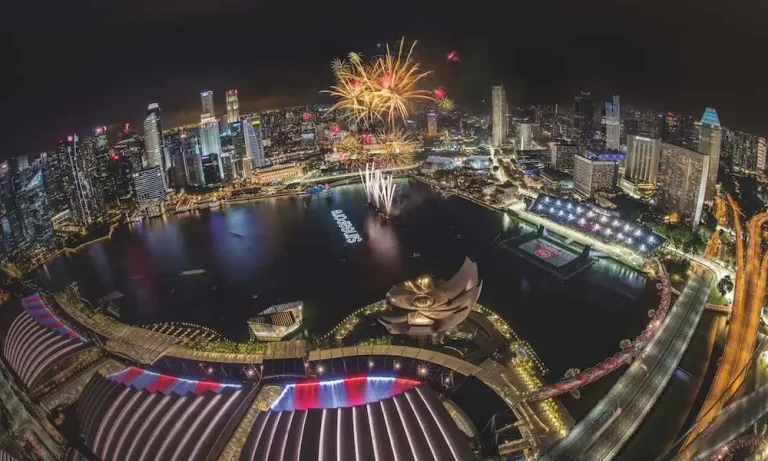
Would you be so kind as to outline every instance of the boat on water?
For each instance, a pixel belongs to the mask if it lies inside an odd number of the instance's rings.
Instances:
[[[202,269],[196,269],[192,270],[183,271],[179,274],[182,276],[200,275],[206,273],[206,270]]]

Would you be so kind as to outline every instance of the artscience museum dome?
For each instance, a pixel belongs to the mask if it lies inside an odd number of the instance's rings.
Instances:
[[[456,275],[448,281],[423,276],[413,280],[409,280],[394,286],[387,294],[387,300],[391,310],[381,315],[379,320],[391,334],[406,334],[414,336],[432,335],[450,329],[465,320],[478,299],[482,288],[482,283],[479,279],[477,264],[467,257]]]

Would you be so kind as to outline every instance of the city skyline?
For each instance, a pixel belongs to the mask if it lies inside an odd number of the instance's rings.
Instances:
[[[10,96],[0,144],[0,158],[45,151],[67,132],[80,132],[93,126],[142,120],[141,106],[157,100],[162,106],[168,126],[194,121],[194,101],[186,96],[209,88],[222,97],[228,88],[241,89],[241,111],[315,102],[329,79],[324,70],[329,59],[350,48],[370,53],[378,42],[391,41],[403,32],[424,42],[423,59],[436,63],[448,49],[461,51],[462,70],[439,73],[438,78],[458,90],[453,98],[466,106],[487,98],[487,85],[505,84],[512,104],[565,102],[580,90],[590,91],[601,100],[613,93],[621,94],[623,106],[644,102],[659,110],[696,113],[705,105],[717,107],[728,127],[764,136],[768,122],[758,109],[768,98],[755,73],[733,73],[725,69],[704,67],[704,53],[725,54],[747,60],[748,46],[754,39],[741,30],[763,30],[747,27],[758,16],[750,5],[733,6],[723,13],[710,2],[699,3],[693,12],[669,4],[655,12],[653,2],[639,6],[616,5],[595,9],[558,5],[557,9],[529,5],[521,12],[548,20],[548,33],[539,40],[548,53],[533,54],[516,43],[534,27],[523,23],[510,37],[495,36],[472,21],[486,10],[479,4],[465,18],[450,9],[435,10],[424,5],[410,5],[411,13],[391,24],[359,26],[318,39],[300,27],[316,21],[335,21],[335,15],[315,5],[289,15],[297,31],[286,44],[289,53],[278,48],[262,49],[251,59],[233,59],[233,52],[219,46],[205,67],[190,54],[196,47],[179,47],[208,6],[193,1],[173,14],[161,5],[117,3],[115,18],[102,25],[94,20],[104,13],[99,8],[77,7],[63,12],[54,4],[31,16],[42,23],[28,40],[20,40],[19,59],[13,62],[26,78],[17,82],[18,91]],[[248,7],[235,1],[210,20],[212,28],[243,36],[247,28],[240,26],[253,14],[263,18],[282,17],[283,6]],[[643,35],[642,40],[618,29],[602,31],[602,24],[627,21],[629,17],[648,26],[665,29],[664,40],[650,33]],[[693,20],[709,37],[706,52],[673,24]],[[148,75],[139,64],[138,50],[149,40],[163,52],[151,61],[155,71]],[[28,128],[16,122],[28,118],[30,108],[46,106],[37,126],[51,127],[32,139]],[[176,39],[143,29],[157,21],[171,23],[187,21]],[[60,66],[38,69],[40,63],[66,48],[70,49],[63,73]],[[568,39],[578,27],[600,34],[592,40],[570,44]],[[54,41],[47,37],[67,22],[56,22],[58,12],[72,19],[69,35],[58,33]],[[280,26],[265,18],[262,37],[276,34]],[[742,26],[736,32],[721,27],[723,14]],[[603,55],[605,66],[593,66],[588,56]],[[10,29],[21,37],[32,35],[19,27],[23,20]],[[656,70],[661,66],[675,79],[662,78]],[[98,32],[109,25],[117,33],[103,34]],[[426,16],[441,28],[421,23]],[[103,66],[87,66],[102,58]],[[446,32],[455,25],[460,34]],[[82,75],[85,68],[93,70],[92,75]],[[21,5],[15,12],[25,13]],[[77,29],[81,35],[70,36]]]

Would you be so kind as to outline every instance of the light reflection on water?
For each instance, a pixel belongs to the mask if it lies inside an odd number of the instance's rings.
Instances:
[[[86,295],[95,299],[117,290],[127,296],[120,307],[123,320],[140,325],[162,321],[187,321],[210,326],[235,339],[247,337],[245,319],[273,304],[301,299],[305,304],[305,327],[312,332],[324,333],[354,309],[381,299],[393,284],[426,273],[449,279],[469,254],[477,259],[484,284],[480,302],[500,313],[538,351],[555,376],[573,366],[586,367],[613,353],[622,338],[634,336],[644,324],[649,303],[654,303],[653,288],[642,275],[606,259],[565,283],[504,251],[494,249],[492,242],[502,231],[511,236],[532,231],[534,226],[455,197],[444,198],[423,184],[401,179],[396,218],[385,222],[366,205],[361,185],[336,187],[330,196],[286,197],[224,207],[220,210],[189,213],[118,228],[112,241],[96,243],[78,254],[57,258],[37,273],[46,286],[55,289],[77,280]],[[363,236],[363,243],[347,244],[330,212],[340,208]],[[205,269],[206,275],[181,277],[181,271]]]

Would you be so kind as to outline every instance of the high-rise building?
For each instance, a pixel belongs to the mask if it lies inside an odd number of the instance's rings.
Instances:
[[[165,151],[160,114],[160,108],[157,103],[153,103],[148,106],[148,113],[144,122],[144,130],[145,156],[143,166],[149,168],[160,167],[162,172],[166,173],[169,166],[166,164]]]
[[[215,118],[215,112],[213,98],[213,91],[207,91],[201,92],[202,116],[213,117]]]
[[[532,134],[532,127],[530,123],[519,123],[518,126],[518,150],[524,150],[529,148],[531,144]]]
[[[506,139],[508,131],[508,106],[505,86],[492,86],[492,147],[501,147]]]
[[[159,167],[145,169],[132,173],[137,205],[150,217],[159,215],[163,213],[166,184],[164,179],[165,175]]]
[[[695,228],[700,222],[707,184],[710,161],[707,155],[685,148],[665,143],[662,148],[657,184],[659,204],[662,208],[670,212],[677,212],[681,220],[687,221]]]
[[[627,135],[627,152],[625,164],[625,178],[635,182],[641,182],[651,184],[656,184],[660,158],[662,141],[657,138],[650,138],[637,135]]]
[[[203,169],[200,142],[198,137],[189,135],[186,139],[186,143],[182,144],[183,154],[186,165],[186,173],[189,185],[196,186],[202,186],[206,185]]]
[[[558,170],[571,174],[573,173],[575,158],[579,153],[580,149],[579,145],[557,142],[552,144],[550,148],[551,158],[551,166]]]
[[[237,89],[230,89],[226,91],[226,99],[227,119],[230,124],[234,123],[240,120],[239,101],[239,95]]]
[[[93,177],[93,171],[91,167],[94,163],[90,157],[94,149],[89,148],[81,149],[79,139],[76,135],[67,136],[67,142],[59,144],[64,160],[64,167],[66,171],[64,175],[64,187],[68,196],[69,208],[72,218],[77,225],[86,226],[102,220],[105,216],[103,197],[100,190],[92,185]],[[92,143],[90,139],[86,144]]]
[[[722,147],[721,158],[729,160],[734,168],[740,171],[755,173],[762,173],[765,168],[766,144],[765,138],[742,132],[729,130],[723,127],[722,134]]]
[[[438,133],[437,120],[437,112],[434,108],[430,108],[427,112],[427,137],[436,137]]]
[[[616,186],[618,173],[618,163],[613,161],[606,161],[588,158],[584,156],[578,155],[574,158],[574,168],[573,172],[574,186],[575,191],[588,198],[593,197],[595,192],[599,190],[608,190],[612,189]]]
[[[66,187],[66,181],[65,176],[67,173],[66,162],[68,141],[62,140],[58,142],[56,151],[46,156],[43,165],[43,179],[45,183],[46,193],[49,206],[52,215],[56,215],[69,209],[69,196]]]
[[[220,156],[216,154],[210,154],[208,155],[203,155],[201,158],[204,182],[206,184],[215,184],[221,182],[223,179],[223,167]]]
[[[53,246],[54,240],[54,234],[50,211],[46,197],[46,192],[43,171],[43,163],[40,159],[25,167],[23,161],[17,164],[17,169],[13,174],[18,178],[15,182],[14,199],[20,215],[25,239],[30,248],[48,248]]]
[[[705,202],[709,202],[713,200],[715,193],[715,188],[717,181],[722,139],[722,130],[718,115],[714,108],[707,107],[698,126],[699,131],[698,142],[698,151],[708,156],[709,163],[707,183],[705,193]]]
[[[204,114],[201,115],[200,130],[200,140],[202,159],[214,155],[219,169],[218,178],[223,180],[224,176],[223,166],[220,160],[222,154],[220,133],[217,119],[211,116]]]
[[[618,95],[612,95],[612,101],[605,103],[605,115],[603,119],[606,129],[606,148],[614,150],[618,150],[620,146],[621,127],[620,106],[620,99]]]
[[[12,167],[8,161],[0,162],[0,251],[0,260],[5,259],[5,257],[17,254],[25,245],[26,241],[21,213],[15,198],[14,187],[14,172]]]
[[[235,172],[237,178],[246,179],[251,176],[252,164],[246,147],[245,130],[242,120],[230,124],[230,132],[232,140]]]
[[[667,112],[663,117],[662,142],[675,145],[690,149],[694,148],[697,141],[695,122],[693,116],[687,115],[676,114],[672,112]],[[657,136],[646,135],[649,137],[655,137]],[[636,133],[643,135],[643,133]]]
[[[574,127],[573,133],[576,140],[581,144],[588,144],[594,139],[595,131],[595,109],[590,92],[581,92],[578,96],[574,97],[573,123]]]
[[[244,124],[245,138],[245,142],[247,157],[250,161],[253,168],[261,168],[266,165],[264,152],[264,148],[262,134],[261,118],[257,116],[253,116],[245,119]]]

